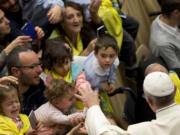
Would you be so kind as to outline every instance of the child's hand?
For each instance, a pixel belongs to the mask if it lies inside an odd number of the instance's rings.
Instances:
[[[80,123],[85,121],[85,117],[74,117],[70,119],[70,124],[73,126],[75,126],[79,124]]]
[[[108,94],[112,93],[115,89],[115,88],[114,84],[110,83],[110,84],[106,82],[102,82],[104,83],[101,83],[101,86],[103,91],[108,93]]]
[[[51,75],[48,75],[46,78],[45,82],[45,86],[49,86],[48,85],[51,81],[53,79]]]
[[[55,6],[51,9],[48,11],[47,16],[49,18],[49,22],[52,24],[54,24],[60,22],[62,19],[62,11],[60,6],[58,5]]]
[[[109,85],[108,82],[102,82],[101,85],[102,89],[104,92],[108,92],[110,88],[109,89]]]
[[[91,41],[88,45],[87,49],[90,54],[94,49],[97,39],[96,37],[95,39],[91,40]]]
[[[109,90],[107,92],[108,94],[112,93],[115,89],[115,88],[114,84],[110,83],[109,86]]]

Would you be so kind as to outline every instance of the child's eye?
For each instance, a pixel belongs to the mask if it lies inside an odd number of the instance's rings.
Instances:
[[[69,62],[67,59],[64,64],[67,65]]]
[[[114,58],[114,56],[116,55],[112,54],[111,53],[110,58]]]
[[[105,54],[101,54],[101,57],[104,58],[107,56]]]
[[[78,13],[77,16],[80,17],[83,15],[80,13]]]
[[[7,106],[11,106],[12,104],[13,103],[8,103]]]

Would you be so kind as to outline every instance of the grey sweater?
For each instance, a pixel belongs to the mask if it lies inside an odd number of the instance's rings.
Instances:
[[[160,26],[158,23],[158,18],[156,18],[153,22],[151,27],[150,44],[150,49],[152,53],[152,55],[157,57],[160,56],[161,56],[166,63],[169,69],[180,68],[180,39],[170,34],[161,27]]]

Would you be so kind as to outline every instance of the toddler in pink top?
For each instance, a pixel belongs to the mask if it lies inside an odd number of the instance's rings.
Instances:
[[[64,133],[71,127],[71,124],[70,119],[72,119],[75,117],[85,117],[86,109],[80,112],[74,106],[76,99],[74,95],[76,92],[74,87],[69,83],[61,79],[53,79],[49,84],[45,90],[44,94],[45,96],[48,100],[48,102],[39,107],[35,112],[35,114],[38,120],[42,122],[45,126],[53,128],[59,133],[59,132]]]

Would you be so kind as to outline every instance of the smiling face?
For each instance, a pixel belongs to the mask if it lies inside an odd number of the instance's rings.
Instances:
[[[4,13],[1,9],[0,12],[0,33],[1,37],[3,37],[8,34],[9,34],[11,29],[9,24],[10,24],[9,20],[5,17]]]
[[[117,57],[117,53],[116,52],[112,47],[108,47],[108,48],[103,47],[99,49],[97,53],[95,53],[96,58],[97,58],[100,65],[103,69],[107,69],[111,67],[111,66],[114,62]]]
[[[13,90],[7,93],[6,94],[5,100],[2,102],[1,107],[3,114],[8,117],[12,119],[18,118],[17,117],[20,111],[20,104],[17,92],[16,90]]]
[[[40,80],[39,74],[40,75],[42,71],[42,70],[39,60],[38,56],[35,52],[30,50],[31,51],[23,52],[19,53],[19,59],[21,63],[21,67],[19,68],[18,69],[19,73],[17,77],[18,77],[20,83],[27,86],[35,85],[39,84]]]
[[[80,32],[83,25],[83,17],[82,13],[78,10],[72,7],[69,7],[69,6],[65,8],[64,11],[64,20],[61,24],[64,30],[69,33],[78,33]]]

